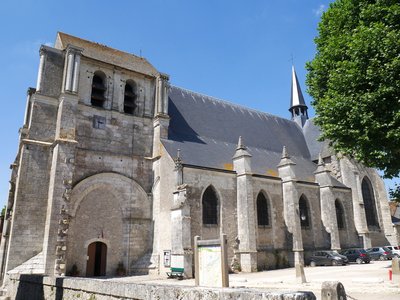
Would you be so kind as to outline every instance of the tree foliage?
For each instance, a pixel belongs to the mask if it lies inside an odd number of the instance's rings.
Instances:
[[[335,150],[355,158],[368,166],[382,169],[386,178],[399,177],[400,169],[400,0],[336,0],[324,13],[319,24],[319,34],[315,40],[317,51],[313,60],[307,63],[307,79],[308,91],[314,99],[313,104],[317,115],[315,121],[322,129],[322,138],[330,140]]]
[[[399,202],[400,204],[400,184],[395,184],[395,187],[394,188],[389,190],[389,195],[391,200],[394,201]]]

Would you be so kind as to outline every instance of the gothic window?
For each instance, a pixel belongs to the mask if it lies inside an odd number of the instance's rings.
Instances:
[[[202,206],[203,224],[206,225],[217,225],[218,223],[218,217],[217,219],[218,211],[218,199],[215,191],[210,185],[205,191],[202,198]]]
[[[304,195],[302,195],[299,201],[299,214],[301,226],[304,229],[309,228],[311,223],[310,220],[310,216],[309,209],[308,205],[307,200]]]
[[[259,226],[265,226],[270,225],[269,219],[269,215],[268,202],[266,198],[262,192],[260,192],[257,197],[257,221]]]
[[[93,77],[92,83],[91,102],[92,105],[98,107],[102,107],[104,106],[105,98],[105,93],[106,89],[104,76],[102,76],[102,74],[98,72],[96,72]]]
[[[377,221],[376,207],[373,189],[371,183],[367,177],[365,177],[362,182],[362,193],[367,224],[369,229],[371,229],[371,227],[378,227],[379,229],[379,225]]]
[[[338,229],[344,229],[345,227],[345,219],[344,210],[342,205],[338,199],[336,199],[335,204],[336,216]]]
[[[128,114],[134,114],[134,113],[136,106],[135,99],[136,101],[136,86],[134,82],[128,81],[125,86],[124,97],[124,112]]]

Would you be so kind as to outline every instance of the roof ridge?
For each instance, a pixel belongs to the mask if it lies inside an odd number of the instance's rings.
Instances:
[[[259,113],[264,115],[281,119],[286,121],[293,122],[293,121],[282,117],[265,112],[239,104],[235,103],[219,98],[212,96],[207,95],[184,88],[176,86],[171,84],[170,86],[179,89],[188,93],[193,94],[200,96],[205,97],[211,100],[220,102],[242,109],[256,113]]]
[[[59,31],[57,32],[60,36],[67,36],[67,37],[83,41],[84,42],[102,47],[103,48],[118,52],[133,56],[134,57],[138,59],[144,60],[146,62],[150,64],[146,58],[142,56],[137,55],[133,53],[118,49],[103,43],[97,42],[84,38],[69,34],[64,32]]]

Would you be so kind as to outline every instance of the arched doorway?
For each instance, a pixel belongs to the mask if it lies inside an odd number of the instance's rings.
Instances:
[[[105,243],[101,242],[94,242],[88,245],[87,258],[86,276],[105,276],[106,274],[107,247]]]

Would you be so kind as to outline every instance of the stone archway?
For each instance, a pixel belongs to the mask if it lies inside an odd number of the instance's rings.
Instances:
[[[147,252],[150,239],[151,221],[151,202],[147,194],[139,184],[133,180],[121,175],[113,173],[100,173],[87,178],[78,183],[71,192],[70,211],[71,216],[67,246],[67,270],[75,264],[82,275],[93,276],[113,275],[119,264],[123,262],[124,268],[131,268],[133,264]],[[103,260],[94,257],[103,255],[107,253]]]

